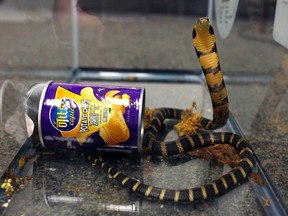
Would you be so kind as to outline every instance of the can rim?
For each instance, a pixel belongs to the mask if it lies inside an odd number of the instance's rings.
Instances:
[[[143,88],[141,88],[141,95],[139,99],[139,101],[141,105],[141,110],[139,111],[138,118],[138,138],[137,143],[138,141],[137,149],[138,147],[138,153],[141,154],[142,152],[143,141],[144,135],[144,121],[145,103],[145,89]]]
[[[41,125],[42,126],[41,122],[42,110],[44,98],[46,94],[48,88],[53,81],[48,81],[45,87],[43,88],[39,102],[38,111],[38,130],[40,142],[42,146],[46,149],[46,146],[45,146],[42,134],[42,129]]]

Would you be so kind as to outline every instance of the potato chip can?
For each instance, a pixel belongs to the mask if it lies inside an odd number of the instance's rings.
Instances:
[[[39,100],[37,122],[38,120],[38,133],[40,142],[44,148],[62,148],[77,149],[89,151],[102,151],[125,152],[130,153],[137,152],[141,152],[144,129],[143,121],[145,93],[144,88],[111,86],[104,86],[88,84],[73,84],[49,82],[48,84],[34,87],[34,89],[42,89],[41,96],[38,95]],[[35,100],[35,94],[32,89],[28,95]]]

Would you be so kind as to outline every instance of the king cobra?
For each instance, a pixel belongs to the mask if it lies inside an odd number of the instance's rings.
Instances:
[[[144,134],[143,146],[146,152],[154,155],[166,157],[183,153],[205,146],[212,146],[218,144],[228,144],[235,148],[240,157],[239,161],[228,173],[217,179],[207,184],[200,187],[176,190],[156,187],[142,183],[138,180],[128,176],[117,170],[97,156],[90,155],[82,153],[95,165],[98,165],[108,172],[110,176],[124,186],[135,192],[142,194],[143,196],[162,201],[183,202],[194,203],[207,200],[213,197],[221,195],[233,189],[246,181],[251,172],[254,165],[254,151],[246,139],[235,134],[226,132],[221,132],[215,133],[209,130],[221,127],[226,123],[229,115],[229,111],[227,93],[222,74],[218,58],[214,32],[208,18],[199,18],[196,22],[192,34],[194,46],[200,63],[206,79],[211,98],[213,109],[213,119],[211,120],[202,117],[201,123],[205,132],[198,132],[191,135],[182,137],[174,141],[170,141],[166,142],[157,140],[157,136],[163,127],[163,123],[165,119],[180,119],[183,110],[170,108],[159,108],[154,114]]]

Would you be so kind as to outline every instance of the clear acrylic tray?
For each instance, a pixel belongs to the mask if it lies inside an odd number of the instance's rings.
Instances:
[[[64,215],[68,214],[81,215],[123,215],[131,214],[150,215],[196,215],[200,214],[207,215],[286,215],[287,211],[285,206],[279,197],[276,190],[256,155],[255,158],[257,166],[254,168],[265,182],[265,186],[260,186],[250,178],[248,182],[238,187],[232,191],[222,196],[197,205],[177,204],[171,204],[148,200],[136,194],[132,193],[112,179],[100,168],[92,166],[88,160],[80,156],[79,152],[68,150],[46,151],[37,151],[31,147],[31,140],[27,139],[7,169],[14,169],[15,176],[33,176],[32,180],[28,181],[23,189],[8,197],[0,189],[1,213],[7,215]],[[199,110],[207,117],[211,117],[212,113],[208,92],[200,72],[185,71],[140,70],[77,68],[68,80],[73,83],[91,83],[95,84],[144,86],[146,90],[146,106],[156,108],[168,106],[186,109],[191,107],[192,101],[196,102]],[[167,158],[161,158],[153,156],[140,157],[133,155],[105,155],[110,161],[112,165],[128,175],[155,186],[175,189],[196,187],[206,183],[220,176],[229,171],[229,166],[210,163],[202,159],[193,159],[186,154]],[[216,131],[228,131],[244,136],[231,112],[226,126]],[[176,120],[168,120],[162,135],[167,140],[177,139],[177,135],[173,129]],[[38,156],[28,162],[23,170],[18,168],[18,162],[21,157],[34,154]],[[5,172],[1,178],[1,183],[6,177]]]

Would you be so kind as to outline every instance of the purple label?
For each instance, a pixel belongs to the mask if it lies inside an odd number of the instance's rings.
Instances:
[[[101,150],[124,151],[139,151],[139,146],[141,146],[142,136],[142,126],[143,92],[143,88],[114,87],[108,86],[99,86],[72,84],[55,83],[50,83],[43,96],[40,106],[40,123],[39,127],[41,143],[48,148],[56,148],[60,147],[81,149],[86,150]]]

